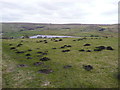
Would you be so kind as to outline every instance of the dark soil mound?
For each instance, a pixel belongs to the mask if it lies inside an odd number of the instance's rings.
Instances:
[[[111,46],[107,46],[109,47],[106,47],[107,50],[114,50]]]
[[[44,43],[49,43],[45,41]]]
[[[42,57],[44,55],[37,55],[37,57]]]
[[[27,57],[27,59],[34,59],[31,57]]]
[[[66,65],[62,68],[68,69],[66,68],[71,68],[73,66],[69,65]]]
[[[91,52],[91,50],[86,50],[86,52]]]
[[[92,70],[93,68],[93,66],[89,65],[83,65],[83,68],[88,71]]]
[[[41,48],[37,48],[35,49],[39,49]]]
[[[58,42],[60,40],[54,40],[54,42]]]
[[[77,39],[77,41],[84,40],[82,39]]]
[[[69,52],[71,50],[62,50],[62,52]]]
[[[57,48],[53,48],[51,49],[55,49]]]
[[[28,49],[28,51],[33,51],[30,49]]]
[[[23,64],[19,64],[18,67],[27,67],[27,65]]]
[[[42,53],[42,55],[47,55],[47,53]]]
[[[39,42],[43,42],[41,39]]]
[[[47,61],[51,59],[47,57],[46,57],[44,57],[39,60],[43,61]]]
[[[66,48],[63,46],[61,47],[59,48]]]
[[[107,48],[104,46],[99,46],[95,48],[98,48],[96,49],[103,50]]]
[[[24,56],[31,56],[31,54],[27,54]]]
[[[9,48],[12,50],[13,49],[17,49],[14,47]]]
[[[73,47],[71,45],[67,45],[66,47]]]
[[[9,46],[12,46],[12,44],[9,44]]]
[[[59,39],[59,41],[64,41],[61,39]]]
[[[80,50],[78,50],[82,52],[86,50],[82,49]]]
[[[61,46],[60,48],[71,47],[73,46],[70,45],[63,45],[65,46]]]
[[[19,54],[21,53],[24,53],[24,51],[16,51],[18,52],[14,52]]]
[[[90,46],[92,44],[86,44],[83,46]]]
[[[47,74],[54,72],[52,69],[42,69],[37,72]]]
[[[19,47],[24,44],[18,44],[17,47]]]
[[[103,51],[101,49],[97,48],[98,49],[94,49],[94,51]]]
[[[39,53],[44,53],[42,52],[36,52]]]
[[[33,65],[37,66],[43,64],[43,62],[35,62]]]

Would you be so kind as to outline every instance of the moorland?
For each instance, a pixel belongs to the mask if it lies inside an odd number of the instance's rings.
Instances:
[[[5,88],[118,88],[118,83],[120,79],[120,76],[118,72],[118,28],[116,24],[52,24],[32,23],[2,23],[2,29],[1,33],[2,45],[2,87]],[[34,38],[30,39],[29,37],[35,35],[52,35],[73,36],[77,36],[77,38]],[[21,36],[28,36],[22,39]]]

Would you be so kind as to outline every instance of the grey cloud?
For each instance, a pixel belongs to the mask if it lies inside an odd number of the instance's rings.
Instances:
[[[117,13],[117,9],[115,6],[113,10],[109,10],[109,8],[105,10],[103,10],[100,8],[102,3],[104,3],[105,6],[104,0],[101,0],[101,2],[96,4],[95,2],[100,0],[91,0],[93,1],[87,0],[25,0],[11,0],[11,2],[8,0],[4,0],[6,1],[0,1],[0,2],[2,5],[2,13],[3,21],[24,21],[26,20],[28,22],[39,22],[39,17],[41,22],[51,22],[57,23],[62,22],[60,23],[69,22],[76,22],[85,23],[93,21],[92,19],[94,19],[98,22],[100,21],[101,23],[101,19],[97,18],[93,17],[96,15],[94,14],[99,14],[99,17],[106,19],[106,18],[111,20],[112,24],[116,19],[114,20],[110,18],[108,18],[109,14],[111,16],[115,16]],[[117,5],[111,0],[110,4],[114,5],[112,6]],[[99,10],[95,9],[98,8]],[[104,20],[103,19],[103,24],[104,22]],[[99,12],[100,9],[100,14]],[[104,7],[103,5],[102,7]],[[97,17],[97,15],[95,16]]]
[[[118,14],[118,9],[116,8],[112,9],[114,10],[109,10],[105,12],[101,13],[104,15],[109,16]]]

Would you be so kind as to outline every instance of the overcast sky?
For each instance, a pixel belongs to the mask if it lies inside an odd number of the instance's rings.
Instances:
[[[44,23],[74,23],[91,24],[113,24],[118,23],[118,1],[120,0],[0,0],[1,7],[2,21],[3,22],[27,22]]]

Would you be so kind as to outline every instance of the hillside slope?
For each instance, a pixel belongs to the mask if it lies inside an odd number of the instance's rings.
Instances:
[[[116,28],[118,28],[116,24],[112,25],[98,24],[50,24],[34,23],[2,23],[2,32],[1,32],[4,38],[6,37],[7,38],[13,37],[14,38],[18,38],[24,35],[32,36],[35,35],[39,34],[50,35],[61,35],[78,36],[117,36],[118,29]]]

